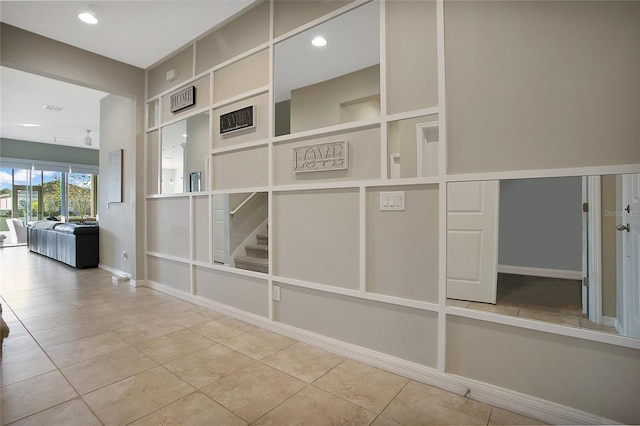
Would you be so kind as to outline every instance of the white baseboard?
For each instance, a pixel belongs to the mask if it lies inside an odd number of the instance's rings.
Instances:
[[[614,317],[614,325],[613,325],[619,335],[624,335],[624,331],[622,326],[616,317],[615,319]]]
[[[617,319],[613,317],[603,316],[602,317],[602,325],[615,328],[616,326]]]
[[[551,424],[615,424],[612,420],[601,417],[559,404],[490,384],[463,377],[441,372],[436,369],[325,336],[285,324],[254,314],[195,295],[186,293],[166,285],[146,280],[145,286],[162,292],[194,304],[214,310],[222,314],[336,354],[380,368],[416,381],[485,403]]]
[[[503,273],[521,275],[541,277],[554,278],[578,280],[582,280],[582,272],[580,271],[564,270],[541,268],[505,265],[497,265],[497,273]]]
[[[99,264],[98,266],[99,268],[109,272],[122,281],[129,280],[129,282],[132,287],[136,287],[136,281],[131,279],[132,278],[131,274],[103,264]]]

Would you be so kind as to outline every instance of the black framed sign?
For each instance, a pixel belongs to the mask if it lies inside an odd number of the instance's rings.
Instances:
[[[195,86],[190,86],[171,95],[170,98],[170,112],[174,113],[194,105],[196,100],[195,95]]]
[[[256,107],[254,105],[220,115],[220,134],[224,134],[240,130],[255,128],[255,113]]]

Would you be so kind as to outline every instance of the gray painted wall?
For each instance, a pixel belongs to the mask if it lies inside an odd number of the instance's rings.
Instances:
[[[499,251],[498,264],[505,265],[577,271],[582,270],[582,217],[581,206],[582,202],[581,177],[569,177],[565,178],[554,178],[503,180],[500,184],[499,237]]]
[[[143,167],[136,167],[138,157],[142,166],[144,155],[143,145],[144,94],[145,74],[143,70],[69,45],[52,40],[6,24],[0,23],[0,64],[9,67],[41,75],[127,97],[134,100],[134,108],[130,109],[131,128],[125,139],[118,140],[113,145],[101,138],[101,150],[108,151],[119,148],[125,148],[123,181],[127,214],[123,216],[126,226],[121,226],[123,222],[117,221],[111,223],[103,220],[105,211],[100,206],[101,237],[106,234],[111,235],[126,246],[130,255],[127,268],[123,271],[131,272],[134,278],[144,278],[144,243],[142,236],[144,223],[144,216],[135,214],[138,205],[141,212],[144,199],[144,190],[137,191],[137,182],[143,182]],[[120,264],[107,261],[101,248],[101,263],[107,266],[118,268]],[[100,164],[107,158],[100,155]],[[98,193],[103,192],[101,185]]]
[[[99,163],[99,151],[94,149],[89,149],[41,143],[20,140],[0,138],[0,158],[7,159],[5,158],[36,160],[69,164],[79,164],[97,166]]]

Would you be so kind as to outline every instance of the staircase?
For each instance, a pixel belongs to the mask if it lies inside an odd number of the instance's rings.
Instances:
[[[268,273],[268,259],[269,255],[268,248],[268,234],[256,234],[257,244],[249,244],[245,245],[246,256],[240,256],[235,258],[235,264],[236,268],[254,271],[264,273]]]

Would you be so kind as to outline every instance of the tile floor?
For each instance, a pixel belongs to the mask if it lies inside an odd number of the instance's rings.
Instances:
[[[582,298],[582,282],[577,280],[537,277],[512,274],[498,273],[497,284],[497,301],[495,305],[484,303],[478,303],[452,299],[448,299],[447,304],[453,306],[542,321],[574,327],[600,331],[617,334],[616,328],[592,323],[581,310]]]
[[[24,425],[270,425],[372,425],[376,426],[444,424],[542,424],[534,420],[420,383],[258,328],[147,288],[130,288],[128,282],[113,284],[109,273],[99,269],[78,271],[19,247],[0,249],[0,291],[3,314],[12,331],[5,341],[1,373],[1,424]]]

